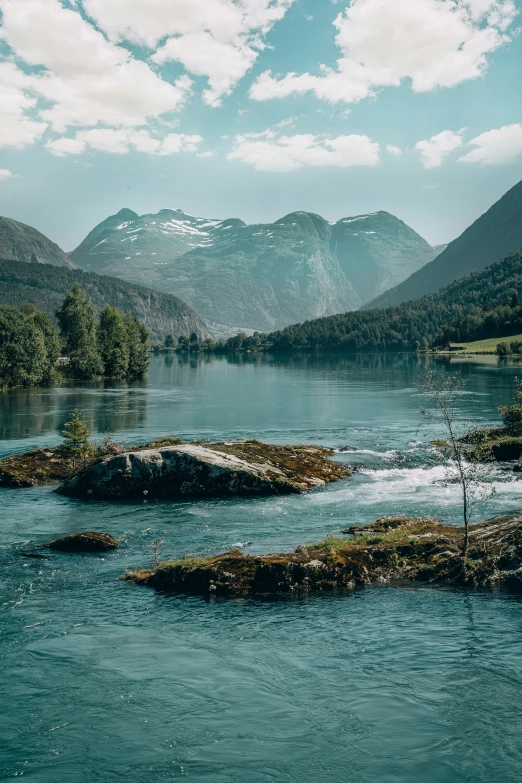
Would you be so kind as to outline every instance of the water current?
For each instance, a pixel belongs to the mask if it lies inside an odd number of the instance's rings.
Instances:
[[[150,545],[157,536],[165,541],[164,556],[213,554],[239,544],[248,553],[288,550],[386,514],[430,515],[460,524],[458,487],[445,481],[446,469],[429,441],[441,433],[425,427],[418,408],[423,404],[422,379],[428,365],[440,374],[460,370],[467,383],[458,418],[488,425],[498,424],[497,406],[511,400],[517,365],[486,358],[449,364],[408,355],[319,356],[203,359],[161,354],[153,358],[147,382],[8,391],[0,396],[0,457],[59,442],[61,428],[75,406],[89,419],[96,438],[108,435],[127,443],[144,443],[167,433],[201,439],[252,437],[278,443],[320,443],[336,449],[336,458],[359,468],[353,477],[307,496],[246,500],[109,504],[77,501],[54,494],[53,487],[0,491],[0,780],[22,776],[37,783],[144,783],[188,777],[202,783],[454,783],[513,783],[521,778],[522,605],[519,597],[502,592],[470,591],[424,586],[366,588],[344,597],[321,596],[295,600],[216,600],[162,595],[118,580],[126,569],[151,563]],[[54,537],[82,530],[99,530],[113,534],[123,543],[118,552],[100,556],[54,554],[45,560],[27,560],[22,553]],[[508,466],[492,465],[484,470],[484,485],[497,491],[476,510],[478,519],[521,510],[521,482]]]

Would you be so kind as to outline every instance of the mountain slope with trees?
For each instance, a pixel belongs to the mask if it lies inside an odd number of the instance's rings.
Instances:
[[[346,218],[332,224],[314,213],[294,212],[270,224],[247,225],[239,219],[219,220],[193,217],[180,210],[162,210],[156,214],[137,215],[133,210],[125,209],[99,224],[71,254],[72,259],[83,268],[178,294],[209,323],[266,331],[297,321],[354,309],[400,281],[435,257],[438,251],[400,220],[385,211]]]
[[[75,284],[80,285],[92,299],[98,313],[107,305],[116,307],[144,324],[150,332],[152,342],[162,343],[169,334],[177,340],[181,336],[188,337],[195,332],[201,340],[211,336],[206,326],[195,312],[177,297],[155,291],[114,278],[103,276],[77,269],[69,269],[48,264],[37,265],[18,261],[0,260],[0,304],[11,305],[18,307],[30,302],[53,319],[65,296]]]
[[[468,276],[433,294],[395,306],[378,310],[362,310],[310,321],[292,326],[268,335],[241,336],[230,339],[226,344],[229,349],[256,349],[265,348],[276,351],[307,349],[353,351],[397,351],[428,347],[449,339],[476,339],[489,329],[494,333],[486,335],[490,337],[507,335],[506,328],[514,328],[512,335],[522,331],[522,308],[518,305],[522,298],[522,251],[514,253],[481,271]]]
[[[510,190],[459,237],[448,245],[446,249],[434,259],[394,288],[377,297],[367,304],[364,309],[374,309],[392,306],[437,291],[442,287],[471,273],[482,269],[510,253],[519,250],[522,246],[522,180]]]

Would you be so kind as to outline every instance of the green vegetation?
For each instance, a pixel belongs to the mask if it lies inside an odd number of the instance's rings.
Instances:
[[[67,422],[64,426],[62,433],[65,441],[57,448],[57,453],[61,456],[71,460],[73,469],[75,468],[78,460],[83,458],[85,464],[86,457],[94,453],[94,446],[89,440],[91,433],[89,425],[83,420],[79,411],[76,408],[73,412],[71,421]]]
[[[148,329],[128,314],[123,314],[118,308],[107,306],[98,321],[92,302],[80,286],[75,285],[67,295],[56,315],[60,328],[60,338],[54,325],[45,313],[38,311],[34,305],[24,304],[21,309],[0,305],[0,388],[45,385],[53,382],[59,371],[68,377],[89,380],[99,377],[132,378],[141,376],[147,371],[150,351]]]
[[[99,349],[104,367],[104,374],[116,378],[123,378],[127,376],[129,365],[129,350],[127,329],[123,313],[116,308],[107,305],[101,313],[98,331],[98,337]]]
[[[96,313],[91,301],[79,286],[75,285],[66,297],[60,311],[56,313],[66,353],[69,358],[68,371],[74,377],[88,380],[101,376],[116,378],[133,378],[144,374],[148,368],[149,350],[149,341],[147,329],[130,316],[126,316],[117,308],[106,305],[97,324]]]
[[[16,386],[24,387],[52,383],[59,351],[59,343],[55,328],[46,315],[30,308],[21,311],[13,307],[0,306],[0,388]]]
[[[329,538],[321,542],[298,547],[295,552],[256,556],[243,556],[240,550],[233,550],[213,557],[185,559],[159,563],[151,569],[126,573],[124,578],[134,583],[152,586],[160,590],[205,596],[272,595],[284,594],[296,596],[312,592],[330,593],[351,590],[358,586],[387,582],[403,583],[408,580],[458,585],[508,586],[521,587],[520,548],[522,544],[522,523],[520,516],[495,520],[470,527],[467,554],[462,556],[464,541],[463,530],[431,519],[383,518],[364,528],[350,528],[350,538]]]
[[[410,351],[426,345],[434,346],[450,341],[472,341],[484,338],[500,337],[522,334],[522,308],[518,302],[518,292],[522,290],[522,252],[518,251],[485,269],[461,279],[436,293],[382,310],[364,310],[345,313],[298,324],[270,334],[239,335],[229,340],[222,346],[217,346],[218,350],[260,350],[283,351],[305,349],[341,351]]]
[[[495,428],[474,428],[458,439],[458,443],[462,445],[465,455],[469,460],[477,462],[500,461],[510,461],[519,460],[522,456],[522,380],[515,378],[515,386],[514,399],[512,405],[502,406],[498,409],[503,421],[504,426]],[[432,443],[444,450],[450,445],[445,441]]]
[[[515,384],[514,400],[512,405],[504,406],[499,406],[499,411],[502,417],[505,429],[508,435],[517,437],[522,436],[522,380],[517,378]]]
[[[123,312],[144,324],[150,332],[152,343],[162,344],[167,334],[173,335],[176,342],[179,336],[196,332],[202,340],[210,336],[206,326],[196,313],[178,297],[114,278],[84,271],[40,263],[27,263],[23,261],[8,260],[0,253],[0,303],[20,308],[26,303],[31,303],[54,321],[56,312],[61,306],[65,296],[77,283],[90,298],[97,312],[101,312],[106,305],[117,307]]]
[[[91,379],[102,375],[104,367],[97,340],[96,313],[91,301],[79,285],[75,285],[66,296],[61,308],[56,314],[65,351],[69,359],[69,370],[73,376],[82,379]]]
[[[127,377],[134,378],[140,377],[146,374],[148,367],[150,355],[150,346],[149,333],[147,328],[144,324],[139,322],[129,315],[125,315],[124,319],[127,332],[127,342],[129,353],[129,359]]]
[[[469,342],[463,342],[464,350],[471,353],[494,354],[503,355],[516,354],[520,353],[520,349],[517,344],[514,351],[511,343],[519,343],[522,347],[522,334],[518,334],[502,338],[495,337]],[[505,351],[496,351],[499,345],[505,346]]]

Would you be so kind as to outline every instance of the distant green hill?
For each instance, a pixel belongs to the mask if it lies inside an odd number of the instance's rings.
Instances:
[[[309,321],[266,335],[242,339],[242,347],[263,345],[275,351],[308,349],[356,351],[361,350],[412,350],[418,343],[432,345],[439,341],[456,340],[460,341],[522,333],[522,307],[517,303],[518,298],[522,304],[522,252],[518,251],[481,271],[468,276],[433,294],[381,310],[362,310]]]
[[[189,336],[194,332],[202,339],[210,336],[207,327],[195,312],[177,297],[155,291],[114,278],[85,272],[77,269],[43,263],[31,263],[6,259],[0,261],[0,304],[19,306],[25,303],[32,303],[53,318],[65,295],[76,282],[90,295],[96,308],[100,310],[107,304],[117,307],[144,323],[150,331],[152,342],[162,342],[167,335],[171,335],[176,339],[180,336]]]

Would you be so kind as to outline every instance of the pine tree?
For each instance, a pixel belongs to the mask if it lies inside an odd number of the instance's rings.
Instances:
[[[130,316],[126,314],[125,321],[127,332],[129,355],[128,377],[132,378],[141,377],[147,372],[150,356],[150,335],[145,325],[140,323]]]
[[[90,299],[85,293],[77,283],[66,296],[61,308],[56,314],[66,353],[70,360],[70,370],[77,377],[85,379],[91,379],[102,374],[103,370],[103,364],[100,357],[97,341],[96,316],[95,310]]]
[[[98,342],[104,367],[104,375],[113,378],[126,378],[129,373],[129,361],[130,357],[129,334],[126,318],[118,308],[107,305],[101,314],[98,332]]]
[[[62,432],[64,441],[59,448],[59,453],[63,456],[72,459],[73,467],[76,467],[77,461],[83,457],[84,462],[87,455],[92,452],[93,447],[89,440],[91,432],[88,423],[83,420],[79,411],[75,409],[72,414],[72,419],[64,425]]]

